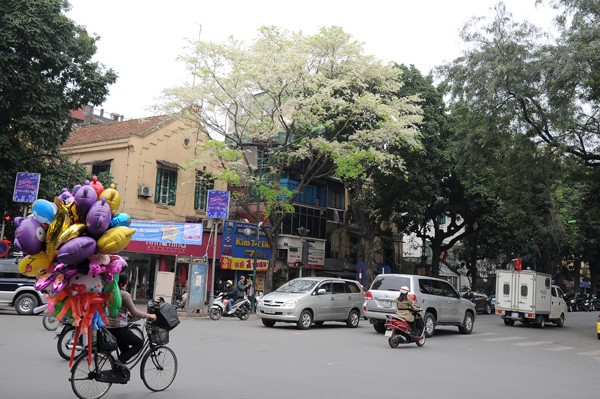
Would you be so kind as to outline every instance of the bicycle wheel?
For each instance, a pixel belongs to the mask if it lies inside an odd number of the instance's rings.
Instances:
[[[57,319],[51,314],[49,313],[45,313],[42,321],[43,325],[48,331],[52,331],[56,330],[59,324]]]
[[[110,388],[113,383],[97,381],[97,378],[102,370],[109,372],[113,370],[114,358],[108,354],[95,352],[92,364],[88,366],[88,359],[85,353],[77,359],[71,369],[71,374],[70,381],[73,392],[81,399],[97,399],[102,397]]]
[[[149,349],[144,356],[141,364],[140,375],[146,387],[152,391],[163,391],[171,385],[175,378],[178,366],[176,355],[171,349],[165,346],[158,346]]]
[[[71,351],[74,343],[74,338],[76,327],[71,326],[64,328],[59,337],[57,343],[57,349],[60,356],[65,360],[69,360],[71,355]],[[79,356],[83,349],[85,349],[85,345],[83,345],[83,336],[80,336],[79,341],[75,354],[75,357]]]

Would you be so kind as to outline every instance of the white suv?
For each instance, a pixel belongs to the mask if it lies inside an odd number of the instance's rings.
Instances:
[[[363,306],[363,312],[376,331],[381,333],[385,332],[385,322],[387,314],[392,314],[396,312],[396,300],[399,294],[400,287],[405,286],[409,287],[409,297],[422,308],[426,336],[431,337],[434,333],[437,325],[446,325],[457,326],[460,332],[464,334],[470,334],[473,329],[476,311],[472,302],[461,297],[457,291],[447,281],[437,278],[416,275],[398,274],[380,274],[374,280],[370,289],[365,294],[365,300]]]
[[[6,259],[0,259],[0,306],[14,306],[18,314],[33,314],[35,308],[47,302],[46,297],[43,293],[35,290],[34,285],[36,281],[36,277],[29,277],[22,274],[18,271],[18,262],[22,259],[18,258],[10,258]]]

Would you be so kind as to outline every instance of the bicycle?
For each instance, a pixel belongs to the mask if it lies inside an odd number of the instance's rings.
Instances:
[[[56,331],[56,337],[58,338],[57,345],[57,350],[59,354],[63,359],[68,360],[70,359],[73,346],[76,329],[73,325],[66,323],[68,324],[61,324]],[[141,327],[135,322],[140,319],[133,319],[128,322],[128,327],[139,337],[144,340],[144,334]],[[79,356],[87,347],[87,341],[82,334],[79,338],[75,353],[75,357]]]
[[[150,390],[156,392],[165,390],[170,386],[176,377],[178,366],[177,358],[173,350],[166,346],[168,342],[168,331],[154,325],[151,321],[146,321],[145,326],[146,331],[143,348],[127,363],[130,369],[134,368],[141,360],[140,375],[146,387]],[[92,356],[92,363],[88,364],[87,352],[82,353],[74,363],[71,369],[69,378],[73,392],[81,399],[98,399],[105,395],[114,383],[127,383],[127,381],[115,379],[115,359],[112,354],[100,351],[94,346]]]

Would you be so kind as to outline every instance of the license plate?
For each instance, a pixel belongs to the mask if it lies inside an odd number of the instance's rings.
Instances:
[[[386,330],[385,335],[385,337],[391,337],[392,335],[392,330]]]
[[[512,312],[511,317],[512,318],[519,318],[519,313],[517,312]]]
[[[263,313],[268,314],[275,314],[275,310],[271,309],[265,309],[264,308]]]

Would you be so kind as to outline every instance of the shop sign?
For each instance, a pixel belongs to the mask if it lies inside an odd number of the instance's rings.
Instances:
[[[132,241],[153,242],[164,244],[180,244],[202,245],[203,224],[199,223],[187,223],[165,222],[159,222],[140,220],[132,220],[130,227],[136,231],[132,238]]]
[[[268,269],[271,252],[267,238],[261,230],[259,233],[259,240],[256,242],[256,230],[257,226],[253,224],[231,221],[225,221],[222,237],[221,256],[221,268],[231,270],[254,271],[255,250],[256,252],[257,271],[265,271]]]
[[[37,173],[18,172],[15,180],[13,195],[13,201],[15,202],[32,203],[36,201],[40,184],[41,174]]]

